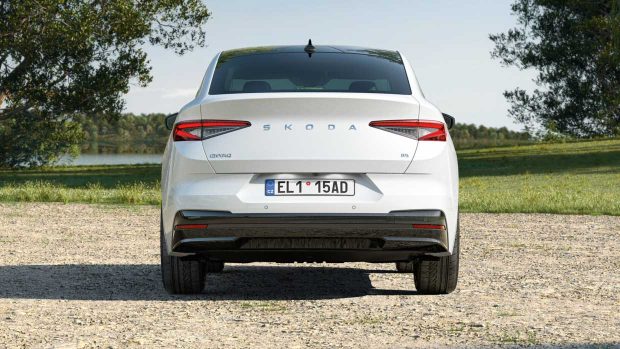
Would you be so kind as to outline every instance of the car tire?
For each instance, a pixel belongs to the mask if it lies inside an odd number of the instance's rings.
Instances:
[[[160,243],[161,269],[162,279],[164,287],[169,294],[194,294],[201,293],[204,288],[205,278],[205,263],[199,260],[183,259],[181,257],[171,256],[168,254],[163,231],[163,222],[160,228]]]
[[[440,257],[435,260],[422,260],[416,263],[414,270],[414,281],[416,289],[420,294],[448,294],[456,289],[458,278],[459,258],[460,242],[458,229],[457,232],[453,252],[450,256]]]
[[[204,264],[206,264],[206,273],[219,273],[223,271],[225,264],[224,262],[218,261],[208,261]]]
[[[414,272],[415,264],[413,261],[408,261],[410,262],[396,262],[396,270],[400,273],[412,273]]]

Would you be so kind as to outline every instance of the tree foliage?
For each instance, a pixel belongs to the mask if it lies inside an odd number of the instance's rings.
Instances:
[[[512,5],[512,10],[518,21],[517,27],[500,34],[489,35],[495,45],[492,56],[508,66],[516,66],[522,69],[533,69],[538,72],[535,81],[538,87],[530,92],[517,88],[504,94],[511,104],[510,112],[516,120],[530,126],[539,125],[550,131],[580,137],[620,135],[620,0],[516,0]]]
[[[530,144],[534,142],[534,138],[527,131],[514,131],[510,130],[505,127],[497,128],[481,125],[477,126],[473,124],[464,124],[458,123],[449,131],[456,148],[461,149],[490,147],[507,146]]]
[[[75,132],[76,123],[71,122],[71,116],[77,113],[102,114],[117,118],[124,106],[123,95],[127,93],[131,84],[146,86],[151,80],[150,67],[144,47],[150,43],[181,54],[205,43],[204,25],[211,14],[201,0],[0,0],[0,109],[0,166],[20,166],[46,164],[79,140],[81,132]],[[43,145],[55,139],[64,140],[51,147],[30,143],[33,131]],[[35,146],[42,150],[37,156],[28,156]],[[24,126],[24,120],[30,123]]]
[[[81,116],[74,118],[81,126],[84,133],[84,140],[81,144],[80,151],[84,153],[129,153],[152,154],[162,154],[171,131],[166,128],[164,122],[165,114],[159,114],[158,113],[137,115],[131,114],[123,114],[119,119],[112,119],[105,117],[91,116]]]

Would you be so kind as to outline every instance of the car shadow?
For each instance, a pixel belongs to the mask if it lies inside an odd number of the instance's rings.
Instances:
[[[90,300],[157,300],[161,301],[185,299],[224,300],[311,300],[359,297],[369,295],[415,295],[412,278],[404,275],[403,283],[408,283],[412,290],[390,290],[373,288],[369,277],[370,273],[383,273],[389,271],[331,267],[279,266],[227,265],[223,273],[208,274],[205,291],[201,295],[183,296],[171,296],[164,291],[161,281],[159,265],[147,264],[112,265],[108,264],[74,264],[72,265],[30,265],[0,266],[0,298]]]

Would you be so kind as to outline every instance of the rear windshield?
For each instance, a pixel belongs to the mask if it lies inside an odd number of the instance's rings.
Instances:
[[[310,57],[305,53],[268,53],[229,57],[223,52],[216,66],[209,93],[216,94],[281,92],[346,92],[365,93],[412,94],[402,60],[397,53],[371,55],[347,53],[315,53]]]

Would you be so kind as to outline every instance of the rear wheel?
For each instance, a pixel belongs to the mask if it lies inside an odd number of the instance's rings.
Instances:
[[[416,289],[419,293],[426,294],[447,294],[453,292],[457,285],[459,261],[459,233],[457,233],[452,255],[439,258],[435,260],[423,260],[416,263],[414,270],[414,280]]]
[[[396,268],[399,273],[413,273],[414,271],[415,263],[412,261],[408,262],[396,262]]]
[[[204,289],[205,277],[205,263],[198,260],[189,260],[174,256],[170,256],[168,253],[163,232],[163,222],[160,231],[160,245],[161,265],[162,281],[167,292],[171,294],[191,294],[200,293]]]

